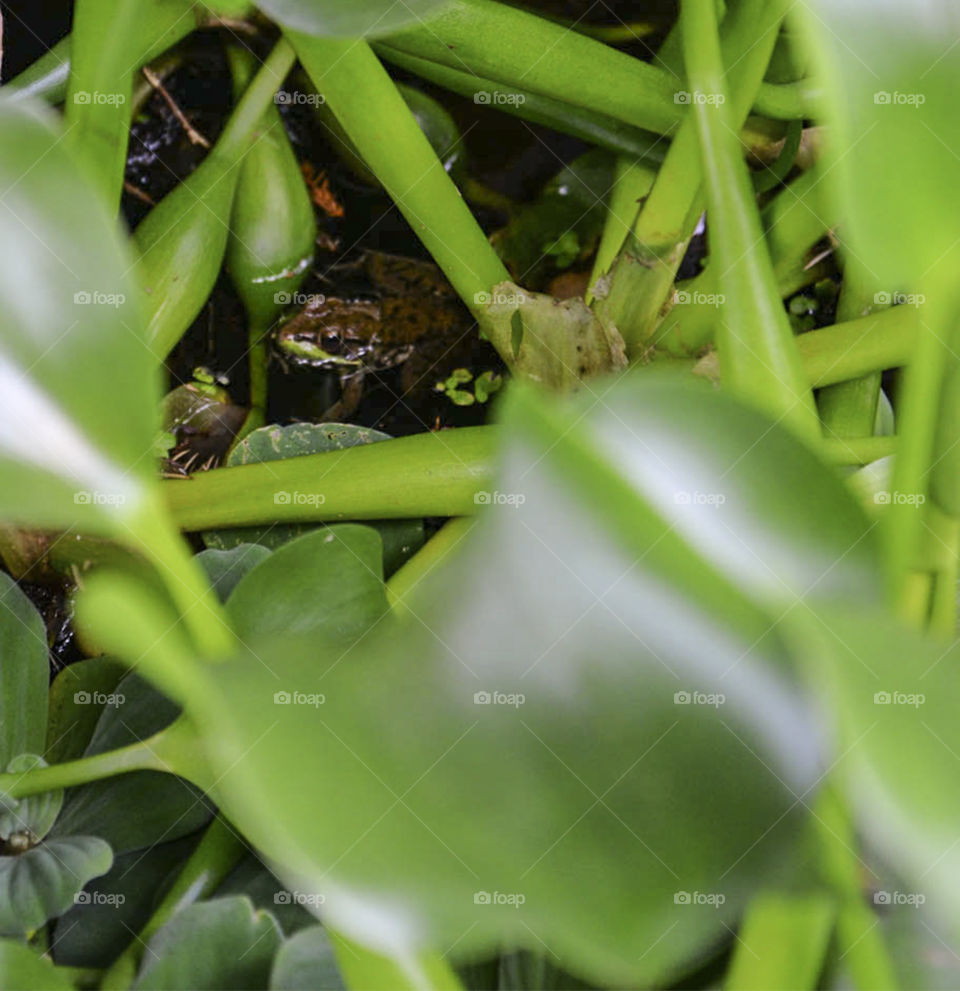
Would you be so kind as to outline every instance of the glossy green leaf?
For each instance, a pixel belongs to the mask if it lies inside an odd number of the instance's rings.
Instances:
[[[239,581],[253,568],[271,554],[270,548],[258,544],[242,543],[228,550],[210,549],[203,551],[197,555],[197,560],[203,567],[211,584],[222,602],[226,601]]]
[[[46,700],[48,677],[48,652],[44,622],[28,598],[6,573],[0,573],[0,765],[4,766],[21,753],[43,751],[46,726]]]
[[[316,632],[330,638],[349,642],[362,635],[384,615],[386,604],[381,567],[382,549],[379,535],[370,526],[338,525],[308,533],[284,545],[242,578],[230,596],[226,606],[239,639],[248,640],[278,635]]]
[[[820,775],[818,732],[771,622],[802,597],[869,600],[875,597],[869,524],[837,478],[785,430],[722,393],[647,373],[574,403],[548,402],[514,386],[502,429],[509,442],[489,507],[448,566],[429,577],[407,601],[419,622],[384,620],[355,647],[269,638],[229,665],[226,677],[198,669],[183,698],[221,775],[216,792],[228,815],[279,866],[291,886],[323,903],[324,918],[345,936],[384,952],[457,943],[464,954],[542,940],[563,955],[573,973],[615,983],[665,981],[687,956],[720,940],[757,885],[794,854],[797,799]],[[278,684],[290,698],[275,702]]]
[[[6,939],[0,939],[0,986],[21,991],[73,991],[74,986],[68,976],[59,971],[47,960],[41,957],[22,943]]]
[[[270,425],[254,431],[232,450],[227,461],[228,466],[253,464],[338,450],[390,440],[390,436],[380,431],[351,424],[314,424],[304,423],[285,426]],[[204,531],[203,540],[210,549],[228,549],[246,541],[275,549],[300,535],[316,530],[317,524],[274,524],[268,526],[236,528]],[[422,545],[424,537],[422,520],[384,520],[370,523],[379,532],[383,542],[384,572],[389,575]],[[295,500],[306,503],[323,498],[323,493],[280,490],[274,493],[275,502],[287,505]]]
[[[127,671],[120,661],[106,657],[96,657],[78,661],[61,670],[54,679],[49,692],[49,716],[45,757],[48,763],[58,763],[80,757],[90,742],[104,707],[116,703],[116,686]]]
[[[0,809],[0,839],[9,843],[13,835],[19,834],[33,844],[48,834],[62,806],[64,794],[62,788],[18,799],[15,807]],[[5,769],[7,773],[22,773],[47,766],[42,757],[34,754],[21,754],[10,761]]]
[[[199,829],[210,819],[212,812],[201,791],[178,776],[155,771],[137,771],[94,782],[70,790],[62,812],[54,828],[54,835],[94,834],[108,841],[116,854],[148,847],[160,842],[169,842]],[[171,724],[179,713],[177,706],[136,674],[130,672],[117,686],[112,703],[104,707],[93,736],[86,750],[86,755],[99,754],[146,739]]]
[[[907,8],[893,0],[803,0],[810,40],[809,50],[826,84],[825,115],[837,135],[832,147],[831,181],[836,201],[847,219],[848,240],[860,261],[888,287],[887,292],[914,291],[918,282],[934,279],[945,285],[952,284],[955,268],[953,232],[960,223],[960,208],[955,193],[960,166],[955,152],[960,143],[960,122],[955,107],[960,51],[951,44],[960,29],[960,11],[952,0],[927,0]]]
[[[130,257],[114,224],[63,143],[55,120],[29,102],[0,101],[0,192],[5,208],[0,219],[0,252],[7,261],[0,271],[0,296],[4,313],[0,326],[0,398],[4,428],[0,433],[0,513],[6,521],[53,527],[80,524],[91,532],[118,533],[142,509],[143,493],[140,482],[152,469],[151,451],[158,387],[155,358],[145,346],[130,276]]]
[[[86,886],[84,893],[87,897],[75,904],[57,920],[53,935],[53,955],[58,964],[80,967],[107,967],[141,929],[149,917],[160,894],[189,855],[196,842],[196,836],[191,836],[169,843],[163,843],[147,851],[136,851],[117,857],[109,871]]]
[[[112,855],[109,845],[99,838],[88,836],[72,836],[49,839],[21,854],[0,856],[0,934],[21,936],[31,933],[48,920],[64,912],[77,900],[83,900],[82,889],[87,882],[109,870],[112,862]]]
[[[189,988],[193,991],[221,991],[225,988],[260,991],[268,986],[271,962],[281,940],[280,932],[274,919],[266,912],[254,911],[248,899],[235,897],[194,904],[181,911],[148,942],[141,970],[133,987],[139,991],[167,991],[174,988]]]
[[[354,37],[373,35],[383,35],[409,25],[418,23],[443,6],[446,0],[406,0],[401,5],[389,0],[259,0],[258,7],[283,26],[310,34],[329,36]]]
[[[338,967],[333,947],[325,929],[318,925],[304,929],[283,943],[274,960],[269,983],[270,991],[343,991],[345,986]]]

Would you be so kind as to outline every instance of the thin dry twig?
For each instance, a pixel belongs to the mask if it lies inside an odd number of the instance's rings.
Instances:
[[[211,146],[210,142],[194,127],[166,89],[161,79],[147,66],[143,66],[142,71],[145,77],[153,88],[159,92],[172,112],[184,129],[191,143],[200,145],[208,150]]]

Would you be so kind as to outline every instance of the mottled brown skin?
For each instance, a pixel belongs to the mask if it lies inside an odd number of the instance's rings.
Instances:
[[[339,372],[342,397],[325,415],[342,420],[356,410],[362,396],[365,373],[402,367],[401,384],[404,396],[420,386],[431,386],[442,370],[452,366],[471,337],[472,318],[435,265],[426,262],[369,251],[360,263],[374,291],[371,298],[327,296],[310,300],[275,332],[274,344],[284,358],[296,364]]]

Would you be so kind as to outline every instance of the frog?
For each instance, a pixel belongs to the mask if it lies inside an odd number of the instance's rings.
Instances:
[[[300,307],[287,315],[273,332],[273,348],[284,363],[338,373],[342,397],[324,413],[324,419],[341,420],[348,418],[358,407],[363,395],[365,377],[370,373],[400,369],[401,397],[421,388],[432,388],[437,371],[463,357],[464,347],[471,345],[473,319],[439,269],[428,261],[367,250],[358,261],[340,268],[339,273],[359,273],[372,292],[309,295]]]

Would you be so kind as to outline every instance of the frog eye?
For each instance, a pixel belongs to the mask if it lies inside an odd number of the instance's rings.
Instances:
[[[342,347],[343,343],[341,338],[336,332],[327,332],[322,336],[321,345],[323,350],[327,353],[334,356],[339,355],[342,351]]]

